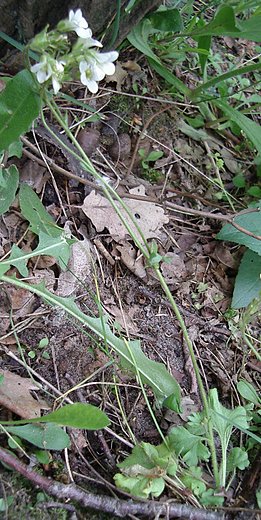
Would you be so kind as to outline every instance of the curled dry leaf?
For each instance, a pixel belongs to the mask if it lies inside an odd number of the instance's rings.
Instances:
[[[83,212],[90,218],[97,231],[101,233],[106,227],[114,240],[119,241],[125,239],[128,234],[125,227],[108,200],[104,197],[93,190],[85,199],[82,208]],[[169,221],[162,208],[154,203],[141,200],[122,198],[132,213],[143,233],[146,239],[158,238],[161,227]],[[114,203],[120,208],[125,221],[126,221],[135,235],[137,235],[137,231],[131,220],[126,213],[117,202]],[[134,195],[145,195],[145,190],[143,185],[133,189],[129,192]]]
[[[58,282],[57,294],[64,297],[72,295],[77,287],[82,283],[85,283],[90,276],[91,272],[91,259],[90,244],[88,239],[84,237],[84,240],[75,242],[72,246],[71,250],[71,254],[67,269],[66,271],[61,272]]]
[[[137,252],[136,248],[127,241],[126,243],[116,245],[116,249],[120,252],[121,256],[121,260],[127,268],[131,271],[137,276],[142,279],[145,279],[147,275],[146,269],[145,269],[143,257],[140,255],[137,256]]]
[[[0,370],[0,375],[4,377],[2,384],[0,386],[0,404],[17,415],[25,419],[40,417],[42,409],[51,409],[45,401],[41,399],[37,401],[30,393],[31,390],[39,390],[39,387],[34,384],[30,378],[23,378],[6,370]]]

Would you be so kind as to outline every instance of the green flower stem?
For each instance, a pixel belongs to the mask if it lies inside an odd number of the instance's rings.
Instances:
[[[176,303],[170,290],[159,268],[155,268],[155,272],[160,282],[161,286],[167,297],[179,322],[180,326],[182,332],[188,348],[190,354],[193,367],[195,372],[204,409],[206,417],[207,423],[207,430],[208,436],[207,438],[210,450],[214,476],[217,488],[220,486],[220,480],[217,459],[215,445],[214,440],[214,436],[210,414],[209,405],[207,396],[200,373],[197,362],[194,352],[193,346],[191,341],[183,318]]]
[[[130,235],[139,249],[149,263],[151,250],[141,230],[137,224],[128,207],[122,200],[112,187],[107,184],[99,174],[66,124],[56,104],[45,95],[45,101],[53,115],[65,131],[67,135],[80,153],[80,159],[90,173],[102,183],[102,187],[108,199]],[[201,377],[194,352],[192,343],[189,337],[188,332],[177,305],[173,297],[159,268],[154,266],[154,270],[167,297],[180,324],[181,329],[189,350],[196,376],[198,384],[207,421],[208,441],[211,455],[213,470],[216,485],[218,488],[220,481],[214,439],[214,437],[207,397]],[[118,207],[115,203],[115,198],[126,212],[135,226],[141,238],[143,243],[136,237]],[[46,122],[42,111],[43,121],[46,127],[50,130]],[[78,155],[70,150],[71,153],[79,159]],[[55,136],[58,141],[60,140]],[[63,142],[60,143],[64,146]]]
[[[261,361],[261,356],[252,343],[249,339],[245,331],[243,330],[241,331],[242,335],[244,341],[255,356],[256,356],[257,360]]]
[[[77,159],[81,161],[86,168],[94,177],[98,179],[106,196],[125,227],[139,249],[147,260],[149,260],[150,254],[150,249],[142,231],[138,225],[129,208],[111,186],[104,181],[102,176],[98,173],[78,142],[65,123],[61,114],[57,106],[54,107],[52,102],[46,97],[45,101],[54,116],[80,153],[81,157],[70,149],[69,150]],[[133,233],[129,225],[116,204],[114,198],[118,201],[131,220],[140,235],[142,241],[139,240]],[[59,143],[64,147],[66,146],[51,130],[46,122],[42,111],[42,117],[44,125],[52,134]]]

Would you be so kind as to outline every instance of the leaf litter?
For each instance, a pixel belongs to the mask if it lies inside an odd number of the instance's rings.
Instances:
[[[77,207],[72,204],[70,216],[80,237],[82,224],[89,226],[81,248],[73,246],[68,270],[63,272],[54,255],[52,263],[30,262],[28,275],[30,280],[50,277],[54,293],[65,296],[75,294],[82,310],[97,316],[95,276],[98,280],[101,302],[105,302],[105,309],[129,332],[142,340],[144,353],[151,359],[164,362],[183,388],[184,415],[178,418],[182,422],[191,411],[198,411],[200,407],[194,373],[177,324],[156,282],[146,270],[142,258],[106,199],[97,191],[93,191],[83,199],[83,194],[71,187],[70,200],[79,202]],[[158,238],[161,253],[171,259],[170,264],[164,262],[161,267],[176,297],[190,333],[196,345],[209,384],[218,388],[220,395],[226,398],[231,397],[231,386],[236,371],[240,369],[242,377],[254,380],[247,366],[242,368],[239,354],[242,350],[242,345],[236,333],[228,350],[227,341],[233,325],[220,316],[229,308],[233,280],[237,266],[237,255],[216,243],[213,247],[213,237],[220,228],[211,222],[175,213],[169,214],[162,204],[146,201],[147,187],[140,183],[141,167],[136,161],[133,175],[124,180],[128,194],[144,196],[144,201],[126,198],[125,202],[136,216],[137,222],[148,239]],[[28,363],[48,381],[77,400],[87,401],[113,411],[118,425],[122,421],[115,393],[108,390],[115,377],[119,386],[119,398],[124,406],[137,441],[159,442],[158,434],[132,377],[128,372],[112,369],[111,350],[100,351],[104,345],[75,327],[75,323],[63,312],[56,310],[46,316],[40,317],[35,326],[29,325],[18,334],[27,354],[29,349],[36,349],[44,334],[49,340],[48,351],[53,362],[42,359],[39,350],[34,361],[28,358]],[[173,146],[158,163],[164,179],[168,167],[172,166],[170,180],[184,195],[175,195],[175,201],[191,208],[186,193],[211,199],[214,193],[207,189],[204,177],[195,176],[195,171],[189,165],[175,162],[175,150],[198,168],[207,171],[213,167],[204,147],[205,135],[186,135],[184,124],[178,129],[170,116],[163,123],[158,119],[145,137],[160,138],[162,143],[170,142],[170,136],[174,137]],[[37,417],[45,407],[31,395],[37,389],[28,378],[22,377],[22,394],[18,408],[12,407],[12,400],[20,396],[16,381],[3,398],[2,405],[21,417],[22,409],[27,402],[27,412],[34,410]],[[9,241],[10,248],[22,235],[22,220],[17,214],[18,204],[15,212],[11,211],[5,223],[10,223],[1,236],[4,248]],[[104,448],[95,437],[87,435],[81,442],[82,449],[101,454],[94,466],[98,470],[101,459],[109,480],[112,471],[107,464]],[[224,161],[229,182],[238,165],[233,153],[227,153],[224,145],[208,139],[209,147],[220,154]],[[35,222],[35,212],[38,216],[37,226],[50,233],[59,234],[51,218],[47,227],[39,205],[33,211],[26,208],[29,223]],[[91,244],[93,237],[99,237],[116,262],[112,269],[103,255],[95,257]],[[156,414],[165,433],[172,426],[178,424],[176,416],[157,410]],[[17,293],[18,304],[13,301],[13,318],[16,326],[25,318],[18,313],[23,305],[23,294]],[[5,367],[10,359],[4,352],[2,362],[4,379],[0,391],[10,376]],[[53,206],[54,214],[60,215],[57,203],[47,197],[49,192],[46,187],[46,206]],[[108,436],[113,451],[123,450],[121,444]],[[127,77],[119,74],[114,80],[120,88]],[[73,466],[85,473],[89,472],[73,457]],[[1,306],[1,312],[5,317],[5,333],[9,324],[6,309]],[[33,308],[44,308],[37,298],[32,297]],[[152,193],[158,195],[157,186],[146,181]],[[24,181],[31,185],[32,177],[29,169]],[[115,430],[128,440],[124,427]],[[195,207],[208,210],[195,198]],[[41,185],[46,173],[40,170]],[[25,239],[23,246],[31,247],[30,241]],[[122,301],[119,305],[114,291]],[[61,193],[65,184],[60,180]],[[164,186],[160,185],[160,192],[164,194]],[[63,229],[66,220],[59,221]],[[16,226],[12,225],[12,219],[16,219]],[[81,384],[87,377],[89,382]],[[165,194],[170,195],[166,186]],[[12,370],[17,371],[15,363]],[[124,163],[119,166],[124,170]]]

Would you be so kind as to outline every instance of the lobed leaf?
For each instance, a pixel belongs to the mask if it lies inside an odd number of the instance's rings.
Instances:
[[[25,184],[21,184],[19,192],[19,200],[21,212],[25,219],[29,221],[30,225],[30,230],[34,233],[38,235],[41,231],[46,234],[52,237],[60,237],[63,233],[63,229],[58,227],[53,219],[46,210],[44,206],[39,198],[34,191],[29,185]]]
[[[111,346],[115,353],[119,355],[122,363],[135,374],[138,372],[143,382],[150,386],[161,404],[168,396],[174,394],[176,398],[175,402],[179,404],[181,392],[180,387],[176,380],[167,370],[163,363],[159,363],[148,359],[142,351],[139,340],[129,341],[121,339],[114,335],[107,323],[107,316],[104,315],[98,318],[94,318],[86,315],[79,309],[72,298],[64,298],[56,295],[47,290],[43,283],[32,286],[21,281],[13,277],[2,275],[1,279],[20,287],[26,289],[43,298],[51,305],[58,306],[67,312],[71,316],[85,325],[92,331],[105,341],[107,345]]]

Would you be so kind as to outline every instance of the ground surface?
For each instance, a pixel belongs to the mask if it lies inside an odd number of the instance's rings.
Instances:
[[[176,299],[195,347],[201,371],[207,387],[217,388],[222,402],[228,405],[235,399],[235,384],[239,377],[251,382],[258,381],[260,366],[242,342],[232,315],[228,314],[234,282],[242,252],[240,248],[217,241],[215,237],[221,226],[220,222],[211,218],[211,214],[231,211],[228,202],[217,199],[215,152],[223,159],[222,180],[232,197],[235,193],[232,180],[239,164],[247,160],[247,151],[236,152],[232,135],[218,135],[209,130],[202,140],[192,139],[184,122],[184,114],[193,116],[193,108],[185,104],[166,103],[155,100],[160,86],[145,64],[141,63],[142,73],[134,75],[129,68],[117,94],[110,90],[117,84],[109,83],[95,99],[86,98],[84,91],[76,87],[71,93],[105,116],[103,121],[93,122],[77,132],[98,170],[109,177],[120,193],[137,202],[136,215],[141,224],[150,225],[159,244],[160,253],[170,257],[171,263],[162,265],[162,270]],[[83,312],[97,314],[97,286],[102,307],[130,338],[140,338],[143,350],[150,359],[163,362],[180,384],[189,410],[199,410],[200,402],[196,379],[178,323],[151,269],[146,272],[138,251],[129,237],[119,236],[113,218],[109,225],[104,215],[97,224],[97,213],[90,203],[91,185],[70,181],[52,169],[56,187],[50,172],[41,162],[44,158],[30,145],[37,146],[61,168],[81,177],[80,167],[65,156],[40,124],[33,133],[28,134],[23,157],[15,161],[19,168],[22,181],[30,184],[43,199],[45,207],[61,226],[68,226],[74,235],[85,241],[85,253],[78,251],[71,267],[72,277],[61,282],[62,274],[54,260],[40,259],[30,264],[30,276],[46,280],[50,289],[61,295],[75,294]],[[88,335],[61,311],[52,309],[35,297],[3,284],[0,290],[1,368],[24,377],[28,376],[27,370],[19,363],[21,351],[36,380],[40,375],[43,391],[41,395],[52,407],[54,398],[65,393],[72,400],[92,403],[103,408],[112,420],[111,432],[93,433],[72,432],[72,445],[66,465],[62,454],[54,453],[51,463],[42,467],[44,473],[65,483],[70,482],[69,471],[77,484],[100,493],[110,493],[116,466],[129,451],[132,443],[125,418],[137,441],[146,441],[156,445],[160,440],[136,381],[113,363],[111,350]],[[41,498],[26,482],[5,471],[2,475],[2,488],[7,496],[20,492],[9,509],[8,518],[74,518],[73,513],[59,509],[42,509]],[[34,244],[34,239],[20,213],[18,203],[0,221],[1,257],[14,242],[30,250]],[[67,109],[68,121],[72,124],[92,114],[89,110],[75,107],[61,100],[60,107]],[[163,432],[167,433],[171,425],[183,422],[174,414],[157,410],[156,414]],[[142,166],[138,149],[144,149],[147,155],[152,151],[160,151],[164,154],[147,169]],[[47,337],[49,342],[44,349],[39,348],[39,341]],[[258,322],[252,326],[252,335],[258,334]],[[130,191],[139,187],[137,200]],[[87,518],[79,510],[76,518]],[[171,101],[170,97],[161,93],[161,98]],[[147,90],[143,97],[134,93],[143,94],[145,85]],[[2,418],[9,415],[2,409]],[[9,322],[11,308],[13,325]],[[184,208],[177,211],[175,204]],[[161,217],[156,211],[161,208]]]

